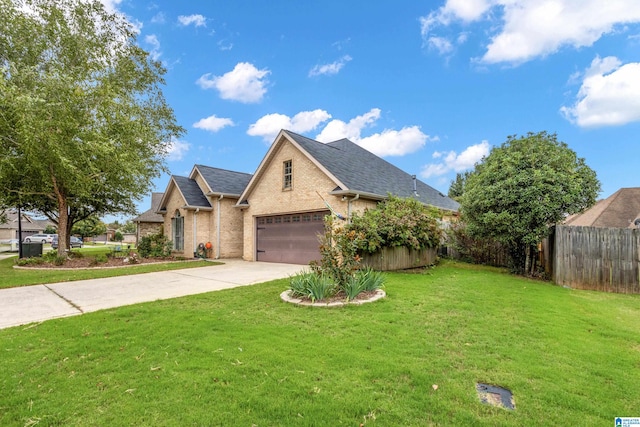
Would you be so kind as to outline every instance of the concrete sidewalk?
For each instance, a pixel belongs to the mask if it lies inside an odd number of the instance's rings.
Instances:
[[[301,265],[282,264],[233,260],[223,260],[223,265],[116,277],[12,288],[0,290],[0,329],[15,326],[110,308],[207,292],[249,285],[292,276],[305,268]]]

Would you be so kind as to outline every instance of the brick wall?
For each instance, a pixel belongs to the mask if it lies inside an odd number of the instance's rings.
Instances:
[[[339,196],[333,196],[328,193],[335,189],[336,185],[330,178],[292,144],[287,142],[277,148],[269,162],[263,167],[261,176],[248,196],[249,208],[243,209],[244,219],[243,259],[251,261],[255,260],[255,218],[259,216],[326,210],[326,205],[318,194],[319,192],[337,213],[347,216],[348,206],[348,201]],[[283,190],[283,162],[292,159],[293,181],[291,190]],[[351,212],[362,211],[367,207],[375,206],[375,202],[364,200],[357,200],[352,203]]]

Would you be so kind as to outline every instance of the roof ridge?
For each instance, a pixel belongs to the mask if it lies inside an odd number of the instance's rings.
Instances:
[[[195,164],[194,166],[195,168],[202,167],[211,169],[215,169],[220,171],[227,172],[242,174],[247,175],[253,175],[250,173],[237,171],[211,166],[206,165],[202,164]]]

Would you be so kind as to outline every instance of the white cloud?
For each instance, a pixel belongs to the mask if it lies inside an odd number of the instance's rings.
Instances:
[[[329,64],[317,65],[312,68],[309,72],[309,77],[312,77],[322,75],[332,75],[337,74],[347,63],[353,59],[349,55],[345,55],[337,61]]]
[[[483,20],[491,21],[497,16],[502,22],[497,33],[490,39],[486,52],[479,61],[486,63],[520,63],[552,54],[567,46],[578,48],[591,45],[606,34],[612,33],[622,25],[640,22],[640,3],[636,0],[608,0],[606,4],[599,0],[448,0],[445,5],[420,19],[422,39],[428,44],[430,39],[439,37],[435,32],[456,22],[468,23]]]
[[[640,120],[640,63],[628,63],[623,65],[617,57],[608,57],[602,58],[596,57],[584,74],[582,84],[578,92],[576,102],[570,107],[562,107],[560,111],[568,120],[582,127],[607,126],[621,125]]]
[[[442,55],[447,54],[453,51],[453,46],[451,42],[447,38],[443,37],[438,37],[432,36],[434,37],[429,37],[428,41],[429,47],[438,51],[438,53]]]
[[[172,140],[169,145],[168,151],[167,153],[167,157],[169,161],[177,161],[181,160],[184,156],[190,149],[190,144],[184,141],[176,140]]]
[[[151,23],[158,24],[164,24],[166,21],[165,15],[163,12],[159,12],[151,18]]]
[[[418,126],[405,127],[400,130],[385,129],[380,133],[376,133],[366,137],[362,137],[362,131],[366,128],[374,124],[380,117],[381,113],[380,109],[374,108],[362,115],[356,117],[347,122],[335,119],[328,123],[319,135],[315,136],[317,140],[323,142],[329,142],[341,139],[346,138],[379,156],[400,156],[414,152],[418,150],[424,146],[428,140],[434,140],[438,138],[431,138],[420,130]]]
[[[379,156],[402,156],[416,151],[423,147],[428,140],[435,140],[438,138],[431,138],[422,132],[418,126],[405,127],[398,131],[394,130],[386,129],[379,133],[354,141],[359,145],[371,152]]]
[[[203,15],[197,14],[193,14],[191,15],[181,15],[177,18],[180,25],[185,26],[192,25],[192,24],[196,27],[202,26],[206,27],[206,19]]]
[[[156,35],[153,34],[145,36],[144,41],[151,46],[150,55],[152,59],[156,61],[160,59],[162,53],[160,49],[160,43]]]
[[[434,159],[443,159],[439,162],[426,165],[423,168],[420,175],[425,179],[430,177],[443,175],[451,171],[459,172],[470,169],[484,157],[489,154],[489,144],[486,140],[478,144],[467,147],[464,151],[458,154],[454,151],[446,152],[436,152],[432,155]]]
[[[418,126],[409,126],[398,130],[386,129],[381,132],[362,137],[362,132],[377,121],[381,115],[380,109],[374,108],[368,112],[352,119],[348,122],[336,119],[330,121],[314,139],[326,143],[346,138],[379,156],[400,156],[417,151],[425,145],[427,141],[437,140],[437,137],[432,138],[422,132]],[[282,128],[299,133],[304,133],[314,130],[332,117],[329,113],[323,110],[318,109],[311,111],[303,111],[292,117],[281,114],[270,114],[262,117],[248,128],[247,134],[253,136],[261,136],[266,142],[272,142]]]
[[[271,72],[266,69],[258,70],[253,64],[241,62],[236,65],[232,71],[228,72],[221,76],[213,76],[209,73],[202,75],[196,82],[202,89],[215,89],[219,91],[221,98],[246,103],[256,103],[261,101],[267,90],[266,87],[269,81],[265,77]]]
[[[231,119],[227,118],[220,118],[215,115],[210,116],[202,119],[192,125],[195,128],[206,130],[212,132],[216,132],[228,126],[234,126],[235,124]]]
[[[335,119],[328,123],[326,127],[316,136],[316,140],[323,142],[329,142],[345,138],[349,139],[354,142],[360,139],[362,130],[368,126],[374,123],[380,118],[381,110],[377,108],[373,108],[369,112],[351,119],[348,123],[337,119]]]
[[[263,116],[249,127],[247,134],[253,136],[260,136],[267,142],[271,143],[275,138],[282,128],[288,130],[298,133],[302,133],[311,131],[315,129],[322,123],[331,118],[331,115],[323,110],[317,109],[312,111],[304,111],[299,113],[292,117],[276,113]]]

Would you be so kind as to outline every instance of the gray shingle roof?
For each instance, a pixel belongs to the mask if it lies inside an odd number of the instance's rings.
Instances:
[[[421,181],[416,179],[417,196],[414,196],[414,180],[413,176],[347,139],[343,139],[325,144],[285,130],[285,132],[348,188],[341,189],[357,193],[369,193],[385,198],[389,193],[401,197],[414,197],[423,203],[451,211],[458,211],[459,203],[448,197]]]
[[[171,176],[183,195],[188,206],[197,207],[203,207],[210,208],[211,206],[207,198],[202,191],[195,180],[180,176]]]
[[[202,165],[194,165],[198,170],[209,186],[214,193],[238,195],[239,197],[248,184],[252,176],[251,174],[226,170]]]

